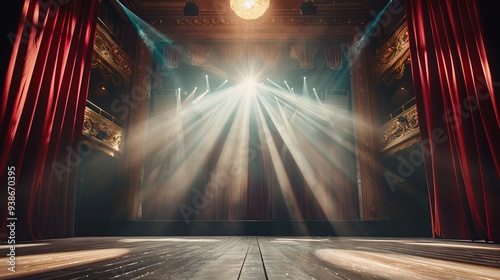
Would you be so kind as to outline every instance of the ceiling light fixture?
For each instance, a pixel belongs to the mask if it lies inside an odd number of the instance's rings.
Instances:
[[[197,16],[199,12],[199,7],[197,3],[193,0],[187,0],[185,7],[183,9],[184,15],[187,16]]]
[[[301,10],[302,15],[316,15],[317,11],[317,9],[315,3],[314,4],[313,0],[306,0],[306,1],[302,3],[300,10]]]
[[[233,11],[241,18],[248,20],[256,19],[262,16],[266,11],[269,7],[270,3],[270,0],[230,0],[230,6]]]

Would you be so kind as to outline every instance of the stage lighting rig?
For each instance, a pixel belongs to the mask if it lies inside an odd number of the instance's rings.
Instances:
[[[316,15],[317,10],[316,5],[312,0],[308,0],[304,2],[303,2],[300,9],[303,16],[304,15]]]
[[[199,12],[199,7],[197,3],[193,0],[187,0],[185,7],[183,9],[185,17],[186,16],[197,16]]]

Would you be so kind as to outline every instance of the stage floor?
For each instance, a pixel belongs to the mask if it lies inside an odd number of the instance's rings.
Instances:
[[[111,279],[278,279],[500,279],[500,245],[481,242],[446,240],[399,238],[313,237],[198,236],[180,237],[87,237],[49,240],[17,244],[15,248],[15,272],[9,272],[6,254],[9,250],[8,245],[4,244],[0,247],[4,257],[0,258],[0,279]]]

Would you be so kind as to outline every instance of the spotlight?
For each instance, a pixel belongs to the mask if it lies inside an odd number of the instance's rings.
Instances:
[[[306,0],[308,1],[303,2],[300,9],[303,16],[304,15],[316,15],[317,10],[316,6],[312,0]]]
[[[193,1],[195,0],[187,0],[185,7],[183,8],[184,14],[184,16],[197,16],[199,12],[199,8],[196,2]]]
[[[255,85],[256,81],[252,78],[250,77],[243,81],[242,85],[245,87],[253,87]]]

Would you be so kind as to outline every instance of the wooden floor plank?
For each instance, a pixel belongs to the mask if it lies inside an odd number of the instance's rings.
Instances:
[[[303,270],[299,265],[288,258],[268,242],[265,238],[259,238],[258,240],[264,262],[264,267],[267,275],[269,279],[315,279],[308,273]]]
[[[237,279],[240,273],[246,253],[248,249],[249,239],[245,237],[233,237],[233,243],[227,248],[215,252],[184,267],[173,274],[164,279]]]
[[[263,260],[258,242],[256,237],[251,238],[249,246],[244,262],[244,264],[238,279],[241,280],[262,280],[266,279],[266,273],[263,264]]]
[[[228,250],[238,242],[239,238],[228,237],[230,238],[224,238],[218,242],[212,242],[208,243],[208,246],[196,246],[199,248],[191,248],[188,253],[185,249],[181,254],[177,253],[171,254],[160,263],[154,264],[150,268],[136,272],[133,274],[127,274],[127,279],[145,279],[189,279],[190,275],[183,275],[183,272],[193,273],[195,269],[204,263],[222,254]],[[151,254],[155,255],[154,250]],[[182,246],[182,242],[178,245]]]
[[[312,254],[308,248],[301,248],[300,250],[301,254],[296,254],[289,249],[295,247],[295,240],[292,244],[287,240],[280,239],[274,238],[261,238],[261,245],[266,248],[273,248],[279,252],[299,269],[311,276],[307,279],[347,279],[342,277],[338,274],[324,266],[319,264],[316,259],[307,258],[301,255],[302,253],[306,255]],[[309,244],[307,242],[303,244]]]
[[[264,237],[234,236],[217,237],[111,237],[77,238],[46,240],[16,244],[16,273],[7,270],[7,257],[0,258],[0,279],[203,279],[384,279],[469,279],[496,280],[500,279],[500,245],[453,240],[392,238]],[[5,250],[9,246],[2,244],[0,249]]]

